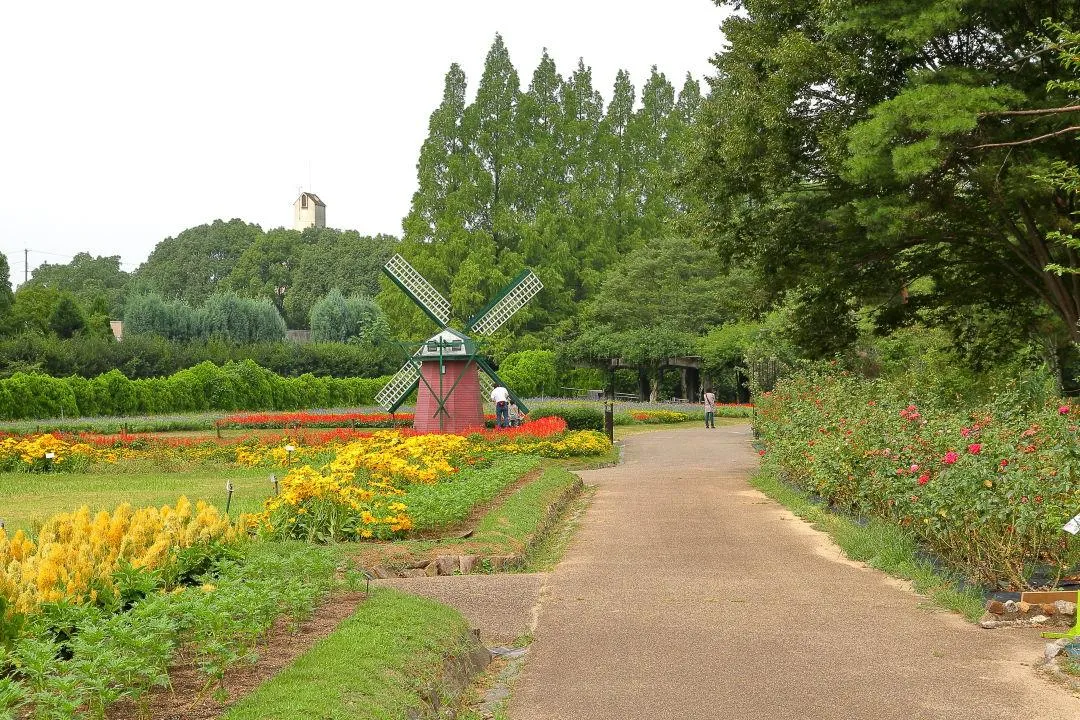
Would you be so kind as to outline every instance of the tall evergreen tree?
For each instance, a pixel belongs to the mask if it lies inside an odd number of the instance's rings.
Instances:
[[[627,130],[635,160],[635,166],[640,169],[635,195],[637,202],[635,231],[639,240],[661,236],[672,215],[673,184],[676,156],[674,145],[671,141],[669,121],[675,106],[674,88],[664,75],[653,66],[650,77],[643,87],[641,107],[635,112]]]
[[[615,259],[620,251],[626,249],[633,234],[637,204],[635,194],[640,170],[634,150],[630,128],[633,117],[636,92],[627,71],[621,69],[617,74],[612,96],[607,107],[601,131],[602,143],[602,181],[607,194],[605,205],[608,209],[605,229],[609,244],[608,251],[594,260],[594,269],[602,269]]]

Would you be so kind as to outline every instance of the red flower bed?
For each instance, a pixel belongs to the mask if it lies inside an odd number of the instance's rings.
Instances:
[[[78,433],[79,441],[101,449],[164,447],[192,447],[210,444],[225,447],[255,443],[267,445],[278,444],[288,441],[296,441],[308,446],[316,446],[336,442],[345,442],[362,437],[369,437],[371,432],[350,428],[336,428],[327,430],[298,430],[276,433],[245,434],[229,438],[220,438],[213,435],[200,435],[173,437],[150,434],[131,434],[123,433],[106,435],[90,433]]]
[[[405,427],[411,425],[414,416],[409,413],[401,413],[393,415],[386,413],[326,413],[304,412],[278,412],[276,413],[253,413],[229,415],[217,423],[220,427],[254,429],[320,428],[361,427]]]
[[[526,437],[545,438],[566,431],[568,427],[566,422],[562,417],[554,416],[549,416],[532,421],[528,421],[518,427],[486,429],[478,433],[488,439],[500,439],[510,437]]]

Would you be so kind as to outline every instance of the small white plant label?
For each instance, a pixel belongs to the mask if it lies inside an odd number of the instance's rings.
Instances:
[[[1067,532],[1074,535],[1080,533],[1080,513],[1071,519],[1064,525],[1062,529]]]

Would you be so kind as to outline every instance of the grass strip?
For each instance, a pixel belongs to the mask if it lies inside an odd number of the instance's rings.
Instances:
[[[549,532],[543,533],[541,539],[530,547],[523,570],[527,572],[551,572],[562,559],[581,522],[581,518],[589,505],[595,492],[595,485],[578,493],[567,503],[565,508],[554,518],[553,525]]]
[[[816,503],[805,493],[786,484],[770,471],[761,471],[751,478],[751,484],[813,526],[827,533],[848,557],[893,576],[911,581],[916,591],[928,597],[938,606],[959,613],[972,622],[977,621],[984,614],[985,598],[979,589],[964,585],[954,576],[942,571],[921,555],[919,546],[912,534],[900,526],[878,518],[872,518],[864,525],[848,517],[835,513]]]
[[[530,555],[538,538],[547,531],[552,513],[551,506],[565,498],[579,479],[564,467],[550,464],[537,479],[518,489],[480,519],[472,534],[466,538],[447,538],[436,540],[413,539],[373,545],[358,544],[355,554],[364,568],[382,564],[392,568],[401,568],[417,560],[434,558],[438,555],[476,555],[481,557],[480,569],[489,568],[483,558]]]
[[[400,500],[407,505],[417,531],[454,525],[467,519],[473,508],[494,499],[502,490],[539,464],[539,457],[501,454],[494,457],[492,466],[484,468],[464,468],[458,473],[431,484],[415,483],[407,487],[405,496]]]
[[[542,531],[551,511],[551,506],[564,497],[572,486],[579,482],[578,478],[563,467],[548,467],[539,478],[516,491],[499,507],[494,509],[482,518],[476,529],[476,541],[488,544],[494,548],[500,548],[507,554],[524,555]]]
[[[421,707],[421,690],[437,682],[445,656],[458,650],[469,625],[457,611],[429,600],[380,587],[360,606],[355,614],[283,671],[243,699],[224,716],[222,720],[292,720],[296,718],[319,718],[323,720],[396,720],[407,717],[408,709]]]

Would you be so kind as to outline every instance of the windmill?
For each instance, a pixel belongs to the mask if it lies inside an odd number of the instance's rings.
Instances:
[[[495,384],[506,386],[484,358],[478,354],[475,340],[449,326],[451,304],[400,255],[396,254],[384,266],[383,271],[439,328],[439,332],[422,343],[376,397],[377,403],[389,412],[394,412],[414,389],[418,389],[414,428],[422,432],[457,432],[484,426],[483,397],[488,397]],[[490,303],[466,321],[466,331],[482,335],[490,335],[503,325],[544,287],[532,270],[526,269],[497,294]],[[508,388],[511,397],[523,414],[527,409],[518,397]]]

